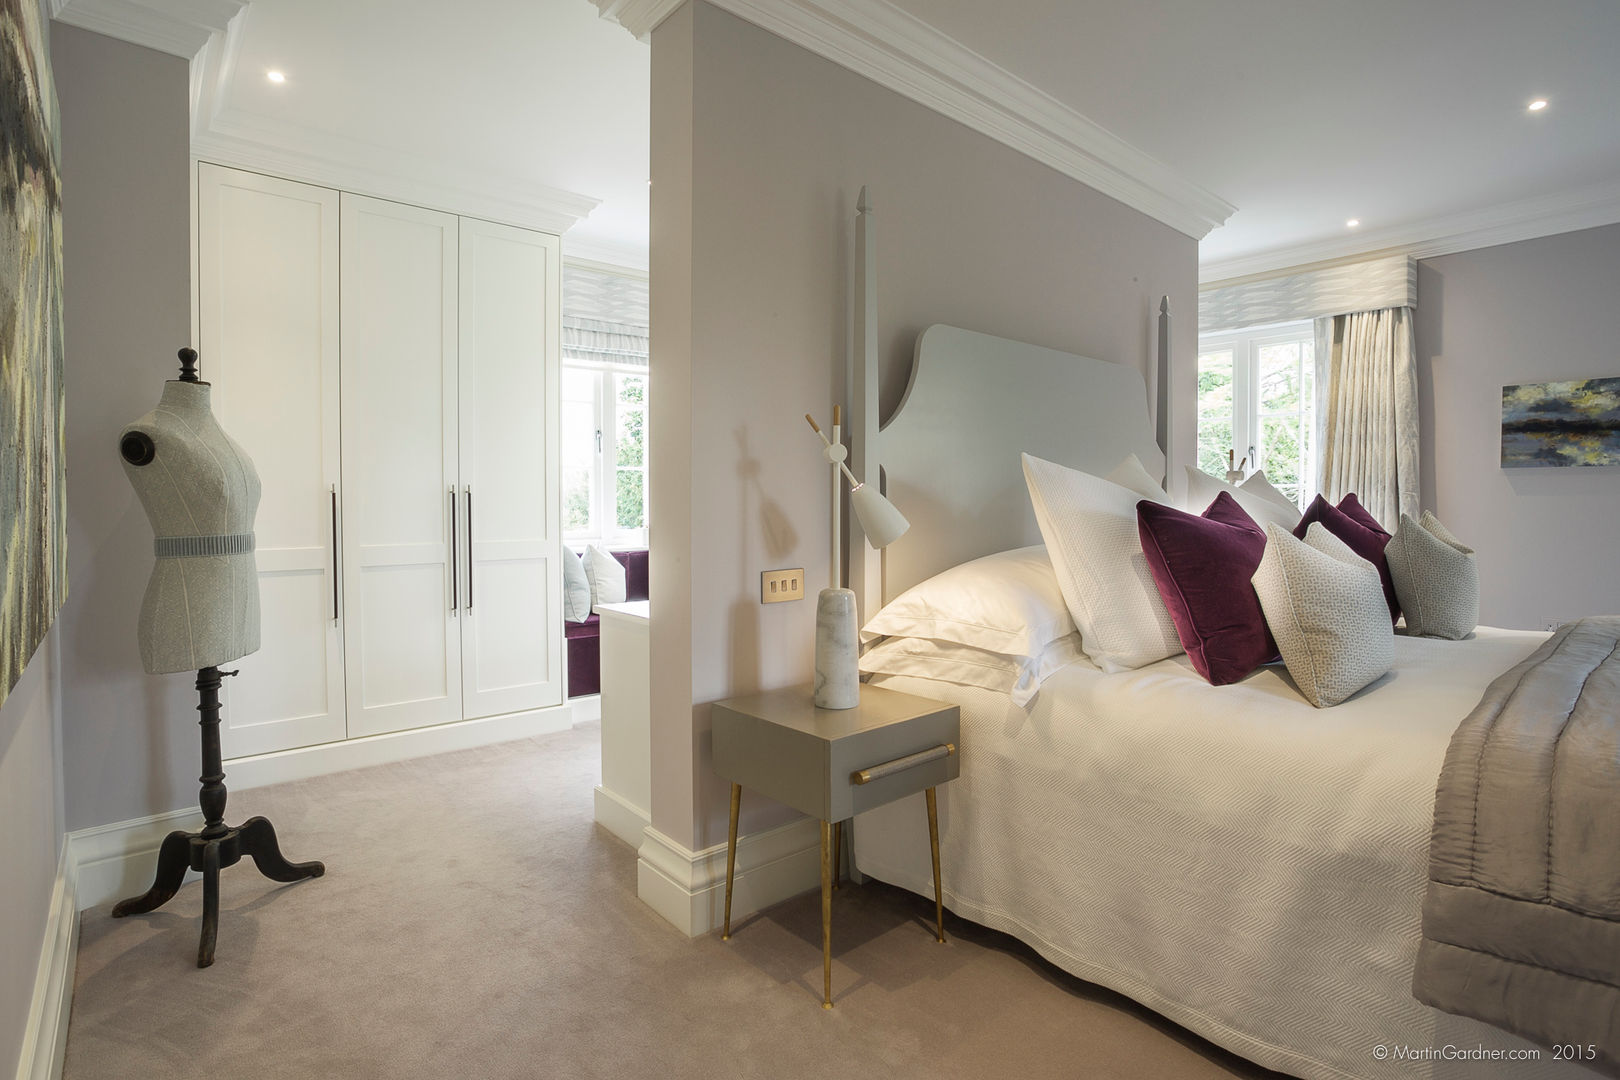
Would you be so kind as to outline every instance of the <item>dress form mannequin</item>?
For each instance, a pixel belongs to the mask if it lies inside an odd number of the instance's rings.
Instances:
[[[194,670],[227,663],[259,649],[259,592],[253,540],[253,522],[261,494],[259,478],[245,451],[226,434],[210,411],[210,385],[188,370],[177,380],[167,382],[159,405],[121,432],[120,447],[124,468],[153,526],[157,559],[140,612],[139,643],[144,670],[152,674]]]
[[[249,855],[263,875],[285,883],[323,875],[321,862],[291,863],[281,854],[273,826],[265,817],[254,817],[235,828],[223,821],[227,795],[219,731],[221,682],[236,671],[221,672],[218,666],[259,649],[259,598],[252,529],[261,491],[258,476],[244,450],[227,436],[209,409],[209,384],[198,381],[195,350],[181,349],[181,378],[167,383],[158,407],[122,431],[119,446],[126,470],[154,527],[157,562],[148,584],[140,616],[140,651],[146,672],[156,674],[196,669],[203,759],[199,804],[206,819],[200,832],[171,831],[160,848],[154,883],[146,894],[116,904],[113,918],[153,911],[176,895],[188,868],[203,874],[204,910],[197,967],[213,964],[218,924],[219,872]]]

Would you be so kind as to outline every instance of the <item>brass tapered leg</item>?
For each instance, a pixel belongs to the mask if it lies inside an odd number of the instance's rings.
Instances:
[[[937,942],[946,943],[943,927],[943,912],[936,795],[935,787],[928,787],[925,791],[929,828],[932,864],[936,905],[936,922]]]
[[[732,897],[741,786],[733,782],[731,790],[728,838],[724,920],[722,940],[729,940]]]
[[[833,1008],[831,992],[831,890],[832,884],[831,837],[832,825],[824,820],[820,828],[821,851],[821,886],[824,986],[823,1009]]]
[[[841,821],[833,826],[832,873],[832,887],[836,892],[840,887],[842,844],[843,829]]]

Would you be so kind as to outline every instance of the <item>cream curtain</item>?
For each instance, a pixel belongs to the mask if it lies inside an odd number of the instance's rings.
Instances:
[[[1419,515],[1419,422],[1413,309],[1406,306],[1340,315],[1317,320],[1317,370],[1319,441],[1318,488],[1332,502],[1353,491],[1365,508],[1393,533],[1402,514]]]

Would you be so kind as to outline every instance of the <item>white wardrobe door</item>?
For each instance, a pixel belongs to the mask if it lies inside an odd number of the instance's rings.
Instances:
[[[262,614],[260,651],[240,660],[240,676],[225,683],[222,743],[225,757],[238,757],[345,738],[344,677],[341,628],[336,613],[333,490],[340,480],[338,351],[339,347],[338,193],[202,163],[198,174],[200,343],[204,377],[211,382],[214,411],[226,429],[251,454],[262,480],[263,494],[255,525]]]
[[[452,516],[460,501],[457,468],[457,217],[343,193],[342,198],[342,382],[345,635],[349,736],[360,736],[458,720],[462,717],[458,584],[452,550],[458,531]]]
[[[557,413],[560,364],[560,240],[554,236],[463,218],[460,227],[460,436],[466,571],[462,584],[463,702],[468,718],[557,705],[563,700],[560,511],[557,425],[547,420]]]

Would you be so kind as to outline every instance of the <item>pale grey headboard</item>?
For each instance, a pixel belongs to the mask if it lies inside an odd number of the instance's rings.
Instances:
[[[1133,452],[1156,478],[1164,474],[1165,460],[1149,417],[1146,385],[1138,369],[936,324],[919,335],[910,382],[900,407],[880,433],[882,463],[888,497],[911,520],[911,530],[883,552],[883,601],[952,566],[989,553],[1042,542],[1027,493],[1020,458],[1022,451],[1101,476]]]
[[[858,204],[853,282],[855,298],[850,380],[852,459],[856,474],[869,480],[881,469],[887,495],[912,524],[908,532],[879,555],[868,547],[856,521],[850,520],[850,587],[857,592],[863,622],[904,590],[948,568],[986,554],[1042,542],[1027,495],[1020,459],[1022,451],[1090,472],[1104,475],[1132,452],[1155,477],[1164,477],[1168,428],[1168,305],[1159,311],[1154,420],[1150,419],[1148,389],[1139,369],[939,324],[919,335],[907,391],[894,415],[878,429],[875,221],[867,189],[862,188]]]

